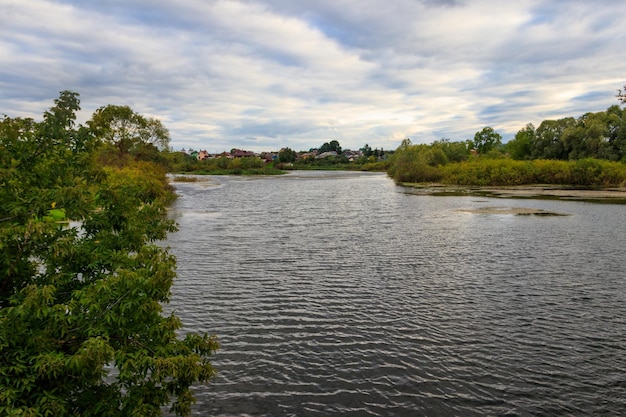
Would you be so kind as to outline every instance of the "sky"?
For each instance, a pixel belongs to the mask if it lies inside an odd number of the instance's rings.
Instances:
[[[437,139],[467,140],[488,125],[508,140],[527,124],[601,111],[618,102],[615,95],[626,83],[626,31],[623,26],[626,0],[184,0],[0,0],[0,115],[40,119],[63,89],[79,93],[82,107],[77,120],[83,124],[97,108],[110,104],[130,106],[135,112],[161,120],[170,133],[173,150],[193,148],[216,152],[238,148],[259,152],[289,147],[300,152],[336,139],[344,149],[359,149],[365,145],[388,150],[397,148],[405,137],[416,143],[431,143]]]

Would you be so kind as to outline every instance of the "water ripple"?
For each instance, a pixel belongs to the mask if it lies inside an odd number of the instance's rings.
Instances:
[[[171,211],[181,230],[167,240],[178,260],[179,269],[170,307],[177,312],[188,330],[218,334],[222,348],[212,361],[220,373],[209,385],[197,387],[196,415],[241,416],[348,416],[621,415],[626,408],[626,286],[623,250],[626,245],[626,215],[620,206],[551,201],[501,200],[496,204],[571,213],[566,217],[526,217],[460,212],[492,203],[467,197],[408,196],[383,175],[352,173],[300,173],[278,178],[213,177],[210,187],[185,182],[175,185],[182,196]]]

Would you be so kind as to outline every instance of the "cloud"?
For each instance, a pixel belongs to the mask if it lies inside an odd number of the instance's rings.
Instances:
[[[416,142],[429,142],[443,137],[463,141],[488,124],[508,138],[527,123],[603,110],[615,103],[615,91],[624,84],[626,39],[619,20],[626,12],[626,3],[609,1],[519,0],[511,3],[492,0],[437,1],[431,0],[319,0],[311,3],[286,0],[190,0],[182,3],[169,0],[28,0],[5,0],[0,7],[0,113],[38,117],[65,88],[81,94],[84,121],[100,105],[127,104],[140,113],[161,119],[170,130],[174,148],[205,148],[216,151],[242,147],[260,151],[289,146],[298,150],[316,147],[331,139],[338,139],[344,148],[358,148],[367,143],[374,147],[396,148],[405,136]]]

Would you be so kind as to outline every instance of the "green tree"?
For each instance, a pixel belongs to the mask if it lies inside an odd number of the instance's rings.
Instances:
[[[610,156],[605,159],[618,161],[623,159],[626,155],[626,108],[622,109],[617,105],[612,105],[606,110],[607,116],[607,121],[608,139],[610,150]]]
[[[169,146],[170,136],[168,131],[158,119],[145,117],[133,111],[129,106],[107,105],[96,110],[88,124],[96,136],[114,147],[120,155],[130,154],[136,156],[142,153],[167,150]]]
[[[332,140],[329,142],[325,142],[319,149],[319,153],[323,153],[333,151],[337,152],[337,154],[341,154],[342,150],[341,146],[337,140]]]
[[[446,163],[451,162],[459,162],[464,161],[468,159],[470,153],[470,149],[467,142],[452,142],[448,139],[443,139],[434,142],[432,146],[435,148],[441,149],[445,155]]]
[[[211,336],[189,334],[183,340],[176,337],[182,323],[175,315],[162,316],[162,304],[168,302],[176,261],[164,247],[154,244],[175,228],[165,216],[166,203],[170,197],[163,169],[150,162],[135,162],[122,168],[94,166],[93,150],[98,142],[98,132],[75,124],[79,102],[77,93],[63,92],[41,121],[5,117],[0,123],[0,259],[0,415],[156,416],[161,414],[161,407],[169,404],[176,415],[188,415],[193,398],[189,386],[198,381],[206,381],[215,373],[208,359],[218,344]],[[60,225],[48,220],[51,209],[62,212],[72,223]]]
[[[288,147],[285,148],[281,149],[278,154],[278,156],[279,162],[286,163],[291,163],[295,161],[297,156],[297,152]]]
[[[506,150],[510,155],[512,159],[519,160],[526,160],[531,158],[532,148],[535,138],[535,127],[529,122],[524,128],[517,132],[514,139],[509,141],[506,145]]]
[[[575,118],[570,117],[557,120],[544,120],[535,131],[535,141],[532,148],[532,159],[568,159],[568,154],[562,140],[563,134],[568,127],[575,125]]]
[[[389,167],[387,172],[397,183],[406,182],[428,182],[439,181],[441,174],[438,168],[445,156],[440,149],[434,149],[430,146],[424,144],[412,145],[410,139],[404,139],[399,147],[391,158]]]
[[[575,123],[567,127],[563,132],[561,139],[565,152],[569,159],[573,160],[587,158],[591,157],[596,158],[611,159],[611,148],[609,140],[609,127],[611,123],[610,119],[615,116],[605,112],[599,112],[597,113],[587,113],[577,119]]]
[[[397,149],[397,151],[401,151],[409,149],[412,145],[413,145],[411,140],[409,139],[411,138],[404,138],[401,143]]]
[[[489,127],[485,127],[480,131],[476,133],[473,140],[476,151],[480,154],[485,154],[495,149],[501,145],[502,139],[501,135],[496,132],[493,128]]]

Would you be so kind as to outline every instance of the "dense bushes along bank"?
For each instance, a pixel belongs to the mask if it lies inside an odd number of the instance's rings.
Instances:
[[[571,161],[545,160],[520,161],[509,159],[491,159],[476,157],[466,161],[434,166],[429,165],[418,159],[413,160],[412,163],[393,161],[387,173],[398,183],[438,182],[446,184],[463,185],[492,186],[538,184],[570,185],[585,187],[613,187],[626,186],[626,165],[622,163],[590,158]]]
[[[501,136],[490,127],[486,127],[475,135],[473,140],[454,142],[445,139],[429,144],[413,144],[406,138],[390,159],[387,172],[397,182],[439,182],[447,184],[486,186],[539,184],[568,185],[586,187],[626,186],[626,110],[614,105],[603,112],[587,113],[577,118],[569,117],[557,120],[545,120],[536,129],[531,123],[519,131],[512,140],[502,145]]]

